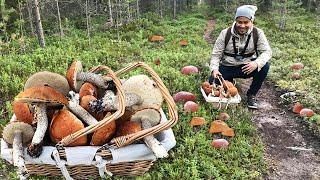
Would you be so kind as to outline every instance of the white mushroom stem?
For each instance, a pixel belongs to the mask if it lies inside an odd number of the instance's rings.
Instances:
[[[117,97],[114,92],[110,90],[106,90],[105,93],[104,98],[103,96],[102,100],[98,100],[90,102],[90,108],[95,112],[108,111],[112,111],[117,110],[119,106],[119,102]],[[142,100],[140,96],[134,93],[125,93],[125,107],[128,108],[134,106],[132,105],[137,105],[141,104],[143,100]]]
[[[76,102],[74,102],[71,100],[70,100],[67,107],[76,115],[86,123],[89,125],[92,125],[98,123],[98,121],[88,112]]]
[[[146,144],[154,153],[157,158],[163,158],[168,156],[168,153],[164,146],[152,135],[150,135],[143,138],[143,139]],[[147,129],[152,127],[150,120],[149,121],[148,117],[142,117],[141,120],[142,127],[143,129]]]
[[[86,72],[78,72],[76,75],[76,80],[84,81],[85,82],[89,82],[96,85],[97,86],[105,89],[109,86],[108,85],[107,81],[104,80],[102,76],[97,74]]]
[[[22,137],[22,131],[18,130],[16,130],[14,134],[13,145],[13,160],[14,166],[18,167],[18,174],[21,180],[22,179],[27,179],[28,175],[28,173],[25,164],[23,156],[23,152]]]
[[[41,143],[45,135],[45,133],[47,129],[48,125],[48,121],[46,109],[46,105],[42,103],[38,103],[40,104],[34,106],[34,116],[37,121],[37,127],[32,140],[32,145],[37,145]]]

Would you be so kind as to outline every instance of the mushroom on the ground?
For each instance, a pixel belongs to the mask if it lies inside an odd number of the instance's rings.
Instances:
[[[46,132],[48,125],[47,111],[46,106],[57,106],[66,105],[68,102],[67,98],[61,93],[57,91],[51,87],[45,86],[39,86],[37,87],[31,87],[20,93],[15,97],[15,101],[28,103],[34,105],[34,119],[37,123],[37,127],[31,143],[28,147],[28,153],[33,157],[37,157],[41,155],[42,149],[42,142]]]
[[[20,177],[20,179],[25,179],[28,175],[27,169],[26,169],[24,161],[23,152],[23,144],[25,144],[29,142],[32,138],[34,134],[34,132],[32,126],[26,123],[22,122],[11,122],[4,127],[2,136],[5,141],[9,144],[12,144],[13,152],[13,162],[14,166],[18,167],[18,174]]]
[[[25,90],[32,87],[39,86],[49,86],[60,92],[65,95],[67,95],[70,89],[68,83],[67,79],[63,76],[59,74],[51,72],[45,71],[41,72],[38,72],[29,77],[25,84],[24,89]]]
[[[142,128],[142,129],[146,129],[151,128],[154,126],[155,126],[160,123],[161,119],[161,116],[159,111],[155,109],[147,108],[149,109],[144,109],[136,112],[131,118],[131,121],[140,122],[141,122]],[[161,158],[169,156],[168,155],[168,153],[166,149],[162,145],[153,135],[150,135],[143,138],[143,139],[146,144],[154,153],[157,158]]]
[[[62,140],[63,138],[84,128],[84,124],[74,115],[69,111],[65,109],[62,109],[55,113],[51,122],[49,130],[51,140],[55,143],[56,143]],[[79,138],[72,142],[69,146],[76,146],[85,145],[87,142],[87,137],[86,135]]]
[[[108,81],[105,81],[102,76],[94,73],[87,72],[83,72],[82,62],[75,60],[70,66],[67,71],[66,77],[70,87],[71,87],[71,89],[77,91],[75,92],[79,92],[80,88],[84,81],[85,82],[89,82],[99,87],[106,89],[108,86]]]

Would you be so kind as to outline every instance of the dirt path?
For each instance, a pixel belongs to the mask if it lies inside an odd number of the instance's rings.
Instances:
[[[255,123],[261,134],[262,139],[265,145],[265,154],[264,156],[270,167],[269,174],[265,176],[265,179],[297,179],[320,179],[320,158],[319,153],[320,147],[320,143],[317,137],[313,135],[301,118],[296,116],[289,110],[280,105],[281,97],[280,99],[281,92],[276,91],[272,84],[266,82],[261,89],[257,97],[259,101],[259,110],[253,111],[254,115],[255,115],[253,121]],[[242,89],[247,89],[252,81],[248,80],[242,85]]]
[[[253,121],[259,130],[262,140],[265,145],[264,157],[269,166],[269,172],[262,178],[273,180],[277,179],[286,180],[307,180],[311,179],[313,180],[320,179],[320,142],[317,137],[315,137],[300,118],[296,116],[289,110],[280,105],[281,97],[280,99],[281,92],[276,91],[274,87],[271,83],[266,82],[262,87],[257,97],[259,101],[259,110],[253,111],[254,115]],[[215,25],[215,20],[209,20],[204,34],[204,38],[208,43],[212,44],[214,43],[214,39],[211,35]],[[242,91],[245,93],[251,83],[251,80],[245,80],[241,86]]]

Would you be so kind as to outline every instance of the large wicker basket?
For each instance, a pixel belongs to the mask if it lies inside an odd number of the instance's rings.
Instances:
[[[143,62],[137,62],[114,73],[108,66],[98,66],[92,71],[107,71],[105,78],[111,78],[114,82],[116,86],[119,103],[119,109],[110,116],[107,116],[97,124],[89,126],[81,130],[62,139],[55,147],[49,146],[45,146],[42,154],[37,158],[31,158],[26,152],[24,148],[25,164],[30,175],[51,176],[59,176],[63,175],[66,179],[86,179],[90,178],[103,177],[107,174],[109,175],[132,176],[138,176],[142,175],[149,170],[156,158],[148,147],[142,143],[138,144],[139,140],[149,135],[154,135],[162,143],[166,150],[170,150],[176,143],[171,127],[177,123],[178,117],[176,106],[168,90],[160,78],[155,71]],[[65,147],[78,138],[93,132],[108,123],[117,119],[123,115],[124,111],[124,97],[120,82],[117,76],[138,67],[145,69],[151,76],[159,88],[167,105],[167,110],[169,118],[167,119],[166,115],[161,109],[161,114],[162,118],[160,124],[151,128],[143,130],[139,132],[125,136],[114,138],[107,144],[103,146],[89,146]],[[12,164],[12,148],[5,142],[1,139],[1,157]]]

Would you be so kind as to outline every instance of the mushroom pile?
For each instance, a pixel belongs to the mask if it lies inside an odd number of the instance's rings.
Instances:
[[[40,156],[44,145],[52,146],[59,142],[65,137],[78,131],[90,125],[96,124],[105,117],[109,116],[117,110],[119,106],[117,92],[113,82],[99,74],[90,72],[84,72],[80,61],[74,61],[67,70],[66,77],[56,73],[44,71],[33,74],[26,82],[24,88],[15,98],[12,104],[14,116],[8,125],[4,128],[3,137],[8,144],[12,144],[14,157],[14,164],[18,167],[20,174],[26,173],[23,157],[23,146],[27,146],[27,152],[30,156],[35,158]],[[91,134],[85,135],[77,139],[67,146],[82,146],[87,145],[100,146],[109,142],[113,138],[139,132],[145,129],[154,127],[160,123],[161,118],[160,109],[163,102],[163,98],[160,90],[152,79],[144,75],[135,75],[124,81],[122,83],[125,94],[125,113],[122,117],[103,126]],[[160,158],[168,156],[167,151],[157,139],[152,135],[142,138],[146,144],[154,153],[156,157]]]
[[[236,96],[238,94],[238,90],[235,86],[234,84],[227,80],[224,80],[222,77],[218,76],[219,85],[214,83],[212,85],[207,81],[203,82],[201,85],[201,87],[207,95],[211,95],[215,97],[224,98],[228,98]]]

